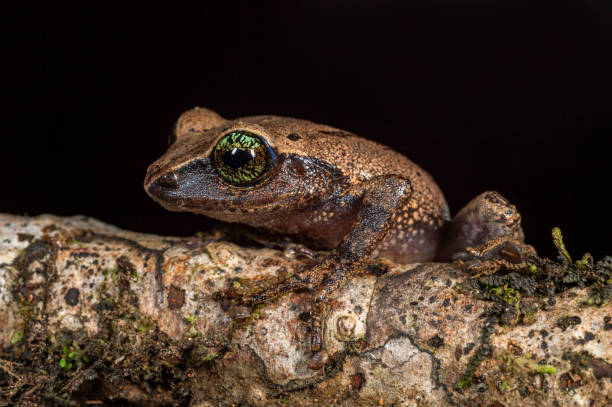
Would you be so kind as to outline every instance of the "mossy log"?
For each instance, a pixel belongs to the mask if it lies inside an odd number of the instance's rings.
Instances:
[[[612,406],[612,306],[605,302],[600,306],[585,305],[589,288],[574,287],[545,298],[525,298],[533,311],[528,317],[494,324],[489,316],[498,303],[480,300],[458,288],[471,274],[450,263],[399,265],[375,261],[337,293],[325,317],[324,342],[329,358],[320,371],[308,368],[310,295],[306,292],[290,293],[274,302],[251,309],[236,305],[230,294],[244,287],[264,287],[308,267],[311,260],[286,250],[228,242],[220,232],[188,238],[166,237],[128,232],[86,217],[61,218],[48,215],[30,218],[0,214],[0,405],[188,405],[192,406],[285,405],[525,406]]]

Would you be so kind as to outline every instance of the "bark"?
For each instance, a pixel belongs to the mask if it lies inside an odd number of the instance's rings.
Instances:
[[[218,232],[185,239],[127,232],[86,217],[61,218],[48,215],[32,218],[0,214],[0,405],[175,405],[209,406],[226,405],[285,405],[526,406],[599,406],[612,405],[612,306],[605,301],[599,306],[584,305],[590,289],[574,287],[548,297],[521,298],[534,311],[506,321],[497,302],[479,300],[458,286],[471,276],[451,263],[400,265],[375,261],[339,291],[325,317],[324,342],[329,356],[323,370],[308,369],[310,294],[292,293],[252,310],[234,304],[230,293],[266,287],[311,265],[309,258],[291,256],[292,251],[231,243]]]

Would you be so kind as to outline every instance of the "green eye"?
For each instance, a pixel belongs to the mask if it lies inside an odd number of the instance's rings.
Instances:
[[[244,131],[234,131],[222,137],[215,146],[212,155],[212,164],[220,175],[229,183],[239,186],[245,186],[254,184],[262,178],[271,167],[275,156],[273,151],[265,141],[257,135]]]

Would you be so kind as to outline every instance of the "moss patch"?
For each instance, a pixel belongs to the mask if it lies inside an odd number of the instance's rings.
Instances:
[[[32,243],[16,258],[14,265],[19,271],[20,279],[15,283],[14,294],[20,305],[25,322],[23,328],[12,334],[10,346],[2,350],[0,361],[0,398],[10,405],[82,405],[94,395],[104,401],[106,392],[111,391],[119,403],[129,402],[144,405],[186,405],[191,393],[189,377],[193,368],[214,359],[223,351],[223,347],[213,347],[197,335],[180,341],[171,340],[157,329],[153,321],[139,312],[137,294],[131,291],[129,281],[138,278],[134,268],[125,257],[118,261],[117,267],[105,268],[103,272],[105,280],[93,294],[96,298],[100,330],[92,339],[83,331],[62,331],[50,335],[40,309],[35,307],[41,292],[45,295],[55,278],[55,262],[57,250],[80,251],[89,243],[87,239],[74,239],[66,232],[54,233]],[[34,273],[42,274],[46,279],[40,286],[30,289],[26,283]],[[135,247],[144,252],[142,256],[162,256],[157,252]],[[120,389],[131,389],[122,393]]]
[[[600,306],[608,303],[612,297],[612,257],[607,257],[596,263],[588,252],[579,260],[574,263],[563,241],[560,228],[554,228],[552,232],[553,243],[559,252],[559,261],[535,257],[518,264],[511,264],[494,260],[484,260],[477,265],[479,270],[487,269],[493,271],[486,274],[467,279],[456,287],[459,292],[468,293],[478,299],[496,303],[488,312],[488,319],[480,339],[480,345],[475,355],[471,358],[465,371],[456,385],[457,390],[470,384],[474,373],[488,352],[488,329],[497,324],[529,324],[533,322],[538,308],[546,308],[548,303],[553,303],[555,295],[573,287],[589,287],[590,295],[582,301],[586,305]],[[580,323],[580,318],[568,316],[559,319],[556,324],[564,329]],[[535,369],[540,373],[554,373],[554,366],[540,366]],[[491,263],[491,268],[483,267],[487,262]]]

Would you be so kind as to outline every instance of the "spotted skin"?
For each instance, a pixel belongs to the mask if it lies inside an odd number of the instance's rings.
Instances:
[[[328,297],[346,282],[349,277],[359,271],[365,260],[372,256],[380,256],[401,263],[448,260],[470,253],[470,249],[495,239],[501,246],[506,240],[525,247],[517,209],[496,192],[485,192],[471,202],[451,221],[447,204],[440,189],[428,173],[407,158],[385,146],[339,129],[303,120],[273,116],[257,116],[227,120],[207,108],[195,108],[181,115],[175,127],[176,140],[164,155],[149,167],[144,184],[147,193],[168,210],[194,212],[227,222],[241,223],[293,236],[314,248],[331,250],[330,254],[319,263],[299,275],[291,277],[272,289],[248,298],[242,298],[241,303],[250,305],[265,302],[292,290],[307,289],[313,292],[312,342],[313,360],[321,361],[321,317],[324,313]],[[273,162],[268,162],[267,171],[252,185],[238,185],[223,178],[222,163],[212,153],[219,140],[232,132],[247,133],[262,138],[273,151]]]

